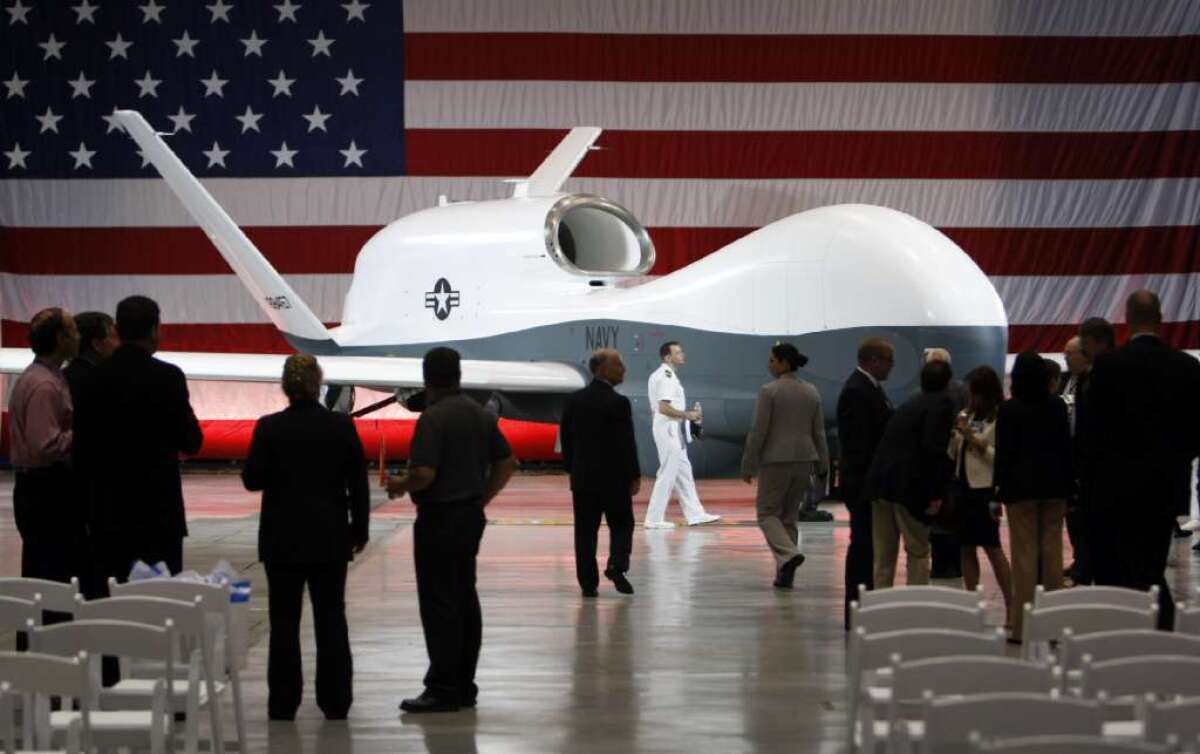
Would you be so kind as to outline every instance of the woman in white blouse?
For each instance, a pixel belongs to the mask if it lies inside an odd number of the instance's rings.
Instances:
[[[980,565],[976,548],[983,548],[994,572],[1007,606],[1011,597],[1011,567],[1000,544],[999,531],[1000,506],[993,498],[993,473],[996,421],[999,407],[1003,400],[1003,390],[999,377],[991,367],[981,366],[970,372],[965,379],[970,398],[968,409],[958,415],[948,448],[949,455],[955,462],[954,486],[958,502],[959,536],[961,544],[961,565],[965,588],[973,591],[980,581]]]

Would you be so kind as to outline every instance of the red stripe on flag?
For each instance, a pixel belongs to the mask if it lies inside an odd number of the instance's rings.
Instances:
[[[713,35],[533,33],[411,33],[404,36],[405,76],[411,80],[542,80],[577,81],[1042,83],[1150,83],[1200,80],[1199,37],[1068,37],[889,35]]]
[[[1078,333],[1078,324],[1064,324],[1060,325],[1022,325],[1009,327],[1009,341],[1008,352],[1013,353],[1032,350],[1043,353],[1060,352],[1067,341]],[[1167,343],[1176,348],[1191,350],[1200,349],[1200,321],[1191,321],[1169,322],[1163,324],[1163,336]],[[1116,324],[1116,328],[1118,345],[1124,343],[1128,336],[1127,327],[1123,324]]]
[[[228,274],[232,272],[202,230],[188,227],[56,228],[0,227],[0,271],[27,274],[87,275],[92,274],[147,275]],[[243,228],[249,238],[278,270],[286,274],[345,272],[352,270],[357,253],[370,237],[379,230],[379,226],[315,226],[311,227],[259,227]]]
[[[1200,272],[1200,225],[1184,226],[1096,228],[941,228],[990,275],[1067,275],[1179,273]],[[197,229],[175,228],[63,229],[0,227],[0,271],[23,275],[70,275],[233,274],[203,233]],[[252,229],[250,234],[274,266],[285,274],[350,274],[360,245],[380,228],[363,226],[341,228],[311,227]],[[659,259],[652,274],[667,274],[701,258],[754,231],[750,227],[657,227],[649,229]]]
[[[582,177],[729,179],[827,178],[832,179],[1022,179],[1089,180],[1200,176],[1200,131],[1089,133],[824,131],[789,132],[689,131],[605,131],[600,141],[601,150],[589,154],[573,175]],[[406,132],[407,172],[419,176],[499,176],[524,175],[556,146],[566,132],[553,129],[413,129]]]

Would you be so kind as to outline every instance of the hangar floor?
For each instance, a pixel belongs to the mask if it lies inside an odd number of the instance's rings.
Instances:
[[[426,661],[417,611],[410,536],[412,509],[407,502],[387,502],[376,489],[370,548],[353,564],[348,585],[348,612],[356,666],[355,703],[348,722],[326,724],[312,699],[313,657],[306,657],[307,693],[295,724],[266,722],[266,584],[255,558],[257,497],[243,491],[235,474],[193,473],[184,478],[191,533],[186,545],[186,566],[205,571],[223,557],[253,578],[252,645],[245,682],[250,751],[374,754],[400,752],[830,752],[839,751],[845,717],[844,636],[841,626],[842,561],[848,537],[844,508],[833,506],[839,521],[802,527],[808,559],[790,593],[771,589],[772,564],[756,526],[749,489],[739,482],[703,481],[700,492],[709,510],[726,516],[717,526],[636,532],[632,580],[638,594],[623,598],[604,583],[598,600],[583,600],[574,581],[569,496],[562,475],[520,475],[492,508],[480,558],[479,576],[485,626],[478,709],[445,715],[399,715],[398,700],[418,692]],[[0,473],[0,576],[19,572],[20,541],[12,519],[12,475]],[[1194,598],[1200,566],[1187,540],[1177,543],[1170,572],[1179,599]],[[1001,605],[994,579],[984,573],[989,601]],[[637,505],[640,519],[649,485]],[[1003,622],[997,606],[991,622]],[[313,645],[306,621],[306,648]]]

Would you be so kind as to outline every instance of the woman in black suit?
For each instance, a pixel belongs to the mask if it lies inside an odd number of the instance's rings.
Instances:
[[[1035,352],[1024,352],[1017,356],[1011,375],[1012,397],[1002,405],[997,420],[994,477],[996,499],[1005,504],[1009,523],[1013,576],[1013,593],[1010,602],[1010,622],[1013,627],[1012,640],[1021,640],[1024,603],[1032,601],[1035,585],[1039,582],[1048,590],[1060,588],[1062,580],[1062,543],[1066,501],[1074,489],[1070,431],[1066,403],[1050,393],[1048,373],[1044,360]]]

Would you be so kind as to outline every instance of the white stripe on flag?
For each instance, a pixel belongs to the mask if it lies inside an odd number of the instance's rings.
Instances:
[[[1181,29],[1200,29],[1200,4],[1184,0],[1057,0],[1048,8],[1047,0],[803,0],[657,0],[653,2],[630,2],[626,0],[510,0],[482,3],[477,0],[404,0],[404,32],[504,33],[509,32],[567,32],[597,34],[888,34],[1074,36],[1166,36],[1179,34]]]
[[[1124,323],[1124,303],[1128,294],[1140,289],[1149,289],[1158,294],[1162,302],[1164,317],[1167,321],[1187,321],[1200,320],[1200,274],[1194,273],[1170,274],[1071,276],[997,276],[990,278],[1005,304],[1012,325],[1032,325],[1077,323],[1091,316],[1102,316],[1114,323]]]
[[[938,227],[1066,228],[1192,225],[1200,215],[1200,178],[1073,181],[944,180],[870,179],[836,180],[751,179],[735,180],[586,178],[569,180],[564,190],[604,195],[626,206],[648,227],[757,227],[804,210],[841,203],[863,203],[892,207]],[[385,177],[373,178],[211,179],[204,183],[239,224],[253,226],[382,225],[411,212],[434,206],[439,193],[455,199],[489,199],[506,197],[512,189],[496,178]],[[24,227],[189,227],[195,224],[160,179],[0,180],[0,225]]]
[[[412,81],[405,83],[405,118],[408,128],[568,128],[584,124],[622,130],[913,131],[1133,132],[1192,129],[1200,122],[1200,83],[1119,85],[860,83],[667,83],[527,81]]]

